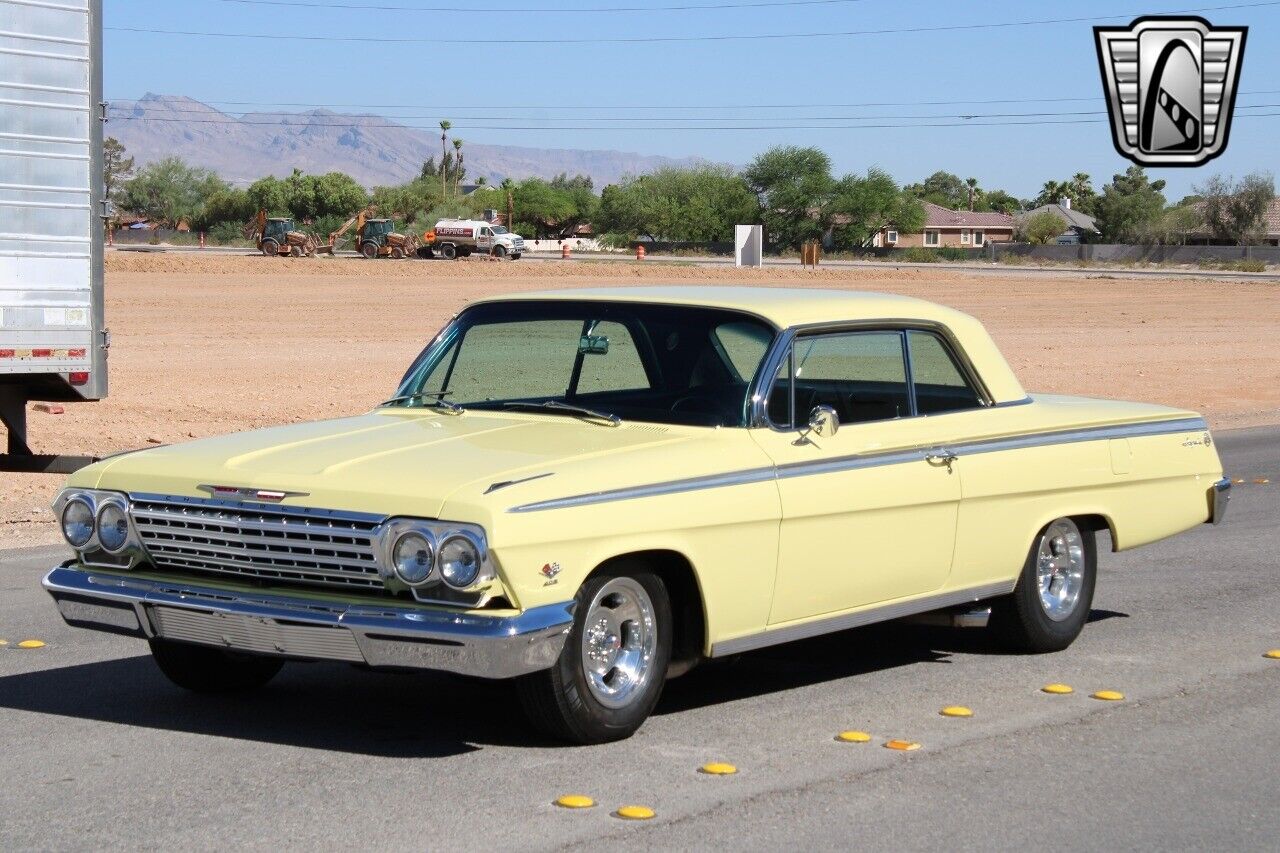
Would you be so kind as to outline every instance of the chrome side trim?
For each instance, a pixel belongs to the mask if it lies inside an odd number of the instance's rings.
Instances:
[[[1232,479],[1224,477],[1213,484],[1210,494],[1212,503],[1210,521],[1214,526],[1221,523],[1228,508],[1232,486]]]
[[[927,446],[917,448],[851,455],[818,461],[789,463],[779,466],[747,469],[740,471],[581,494],[509,507],[507,513],[533,512],[763,482],[772,479],[783,479],[921,461],[934,454],[939,448]],[[1182,418],[1173,420],[1035,433],[1007,438],[981,440],[947,445],[946,453],[958,457],[968,455],[1125,437],[1146,436],[1205,430],[1207,425],[1203,418]]]
[[[850,629],[918,614],[1007,594],[1013,591],[1016,581],[1010,580],[966,589],[946,592],[877,606],[854,612],[768,630],[762,632],[717,643],[712,646],[711,657],[720,657]]]
[[[375,667],[432,669],[488,678],[508,678],[547,668],[558,658],[573,620],[574,601],[535,607],[511,617],[372,603],[340,603],[273,594],[239,592],[174,582],[113,575],[66,564],[51,570],[42,582],[70,625],[143,638],[163,637],[255,653],[291,657],[362,662]]]

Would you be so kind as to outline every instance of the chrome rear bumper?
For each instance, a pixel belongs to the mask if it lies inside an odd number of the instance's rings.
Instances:
[[[1224,517],[1228,506],[1232,484],[1231,479],[1224,477],[1214,483],[1210,491],[1211,503],[1211,511],[1210,522],[1215,525],[1220,524]]]
[[[158,581],[81,568],[69,563],[53,569],[42,581],[68,625],[144,638],[160,638],[287,658],[344,661],[379,667],[437,670],[493,679],[508,678],[548,668],[557,660],[572,623],[573,601],[533,608],[515,616],[487,616],[391,605],[347,604],[263,593],[236,592],[169,581]]]

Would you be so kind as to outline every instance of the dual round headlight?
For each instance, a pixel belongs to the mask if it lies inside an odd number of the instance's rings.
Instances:
[[[75,494],[67,500],[61,511],[60,522],[65,539],[73,548],[84,549],[92,545],[96,534],[96,547],[112,554],[118,554],[126,549],[130,541],[130,525],[127,508],[123,500],[110,495],[100,495],[92,493]]]
[[[87,501],[81,498],[73,498],[64,505],[61,517],[61,524],[64,536],[69,544],[76,548],[81,548],[88,544],[95,531],[95,520],[93,510]]]
[[[393,546],[391,556],[392,568],[396,577],[411,587],[417,587],[435,579],[435,571],[439,569],[439,579],[452,588],[462,590],[470,588],[480,576],[483,558],[479,547],[470,537],[456,533],[446,536],[438,546],[431,534],[424,531],[410,530],[399,535]]]
[[[104,550],[114,554],[124,549],[128,542],[129,536],[129,523],[125,508],[118,503],[110,502],[102,505],[97,518],[98,541]]]

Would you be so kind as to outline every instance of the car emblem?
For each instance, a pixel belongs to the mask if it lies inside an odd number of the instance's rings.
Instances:
[[[245,488],[240,487],[202,484],[196,487],[200,490],[210,493],[213,497],[234,500],[268,502],[277,503],[289,497],[306,497],[309,493],[294,491]]]
[[[1199,17],[1141,17],[1127,27],[1094,27],[1099,63],[1106,94],[1114,144],[1120,154],[1140,165],[1163,167],[1196,167],[1223,153],[1227,144],[1248,27],[1215,27]]]
[[[561,565],[557,562],[551,562],[543,565],[539,572],[547,579],[544,586],[555,585],[557,576],[561,571]]]

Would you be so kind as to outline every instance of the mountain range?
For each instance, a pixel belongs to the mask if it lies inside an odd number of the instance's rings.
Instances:
[[[425,160],[441,156],[439,133],[413,128],[374,114],[350,115],[323,109],[295,112],[226,113],[189,97],[149,94],[137,100],[112,102],[105,134],[117,138],[140,166],[168,156],[179,156],[189,164],[210,169],[239,187],[266,175],[287,176],[295,167],[307,173],[345,172],[367,187],[401,184],[417,176]],[[482,144],[466,141],[463,151],[469,184],[482,175],[493,184],[505,178],[552,177],[561,173],[590,175],[597,189],[628,174],[643,174],[665,166],[685,166],[705,161],[694,158],[681,159],[609,150],[564,149]]]

